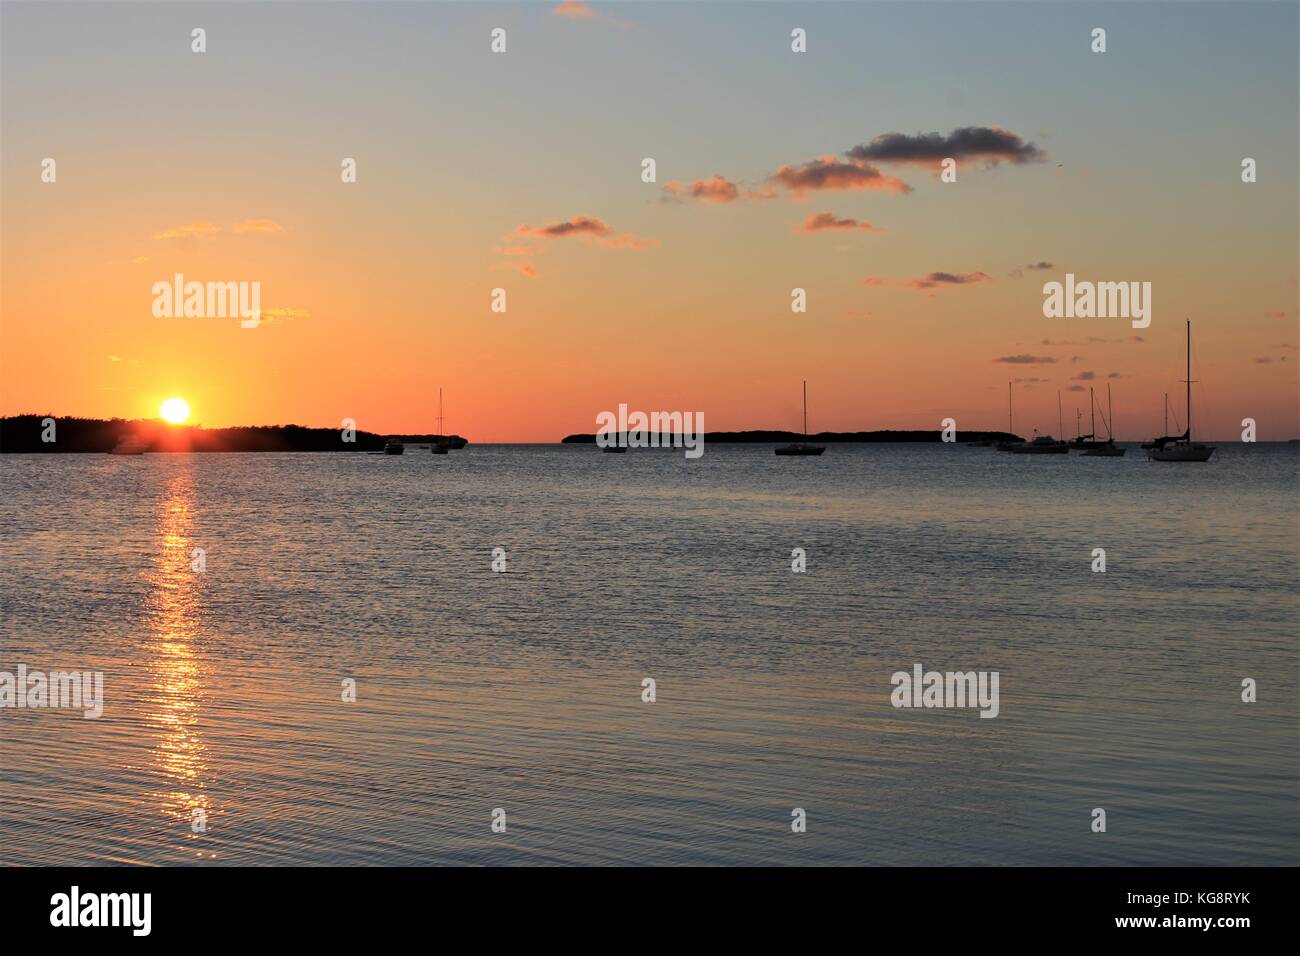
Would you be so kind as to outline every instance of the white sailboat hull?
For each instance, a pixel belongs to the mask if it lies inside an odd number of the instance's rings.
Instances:
[[[1194,443],[1191,439],[1192,433],[1191,352],[1191,342],[1190,319],[1186,323],[1187,335],[1186,393],[1187,409],[1187,427],[1183,437],[1171,443],[1164,444],[1164,439],[1156,439],[1156,447],[1149,448],[1148,460],[1166,462],[1208,462],[1216,450],[1215,446]]]

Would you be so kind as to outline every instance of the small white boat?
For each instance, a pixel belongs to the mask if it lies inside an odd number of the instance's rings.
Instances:
[[[1029,442],[1012,445],[1009,450],[1015,454],[1030,454],[1034,455],[1049,454],[1069,454],[1069,444],[1063,440],[1057,440],[1048,435],[1037,435]],[[1063,431],[1062,413],[1060,403],[1060,394],[1058,390],[1058,427]]]
[[[139,455],[148,451],[148,445],[136,436],[131,435],[121,437],[115,446],[109,453],[117,455]]]
[[[1035,437],[1031,442],[1015,444],[1008,449],[1015,454],[1069,454],[1069,445],[1065,442],[1056,440],[1049,435]]]

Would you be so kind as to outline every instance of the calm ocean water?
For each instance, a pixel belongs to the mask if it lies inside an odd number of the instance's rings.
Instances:
[[[280,454],[0,456],[0,668],[103,670],[106,704],[99,721],[65,710],[0,710],[0,862],[11,864],[1300,864],[1296,445],[1223,445],[1210,465],[1155,465],[1134,447],[1124,459],[1013,456],[951,445],[833,445],[823,458],[777,458],[768,446],[711,445],[697,462],[660,450],[603,456],[592,447],[474,447],[449,455]],[[1001,716],[989,721],[972,710],[894,710],[889,676],[916,663],[938,670],[998,670]],[[1242,678],[1258,680],[1258,703],[1240,702]],[[1090,832],[1092,808],[1107,809],[1108,833]],[[808,573],[792,574],[790,551],[807,549]],[[791,808],[807,810],[808,832],[791,833]],[[1107,549],[1107,573],[1089,570],[1094,547]],[[489,570],[496,547],[507,549],[508,574]],[[641,702],[642,678],[656,679],[657,702]],[[357,680],[357,702],[340,701],[343,679]],[[207,833],[190,832],[194,808],[207,812]],[[496,807],[507,811],[506,833],[489,829]],[[192,572],[193,549],[205,549],[206,572]]]

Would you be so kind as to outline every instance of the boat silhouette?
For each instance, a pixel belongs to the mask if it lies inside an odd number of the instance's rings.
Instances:
[[[826,447],[810,444],[807,440],[807,400],[806,379],[803,383],[803,440],[784,446],[780,446],[775,449],[775,454],[783,456],[818,456],[824,453]]]
[[[1125,455],[1127,449],[1117,446],[1114,441],[1113,434],[1113,403],[1110,386],[1108,382],[1108,419],[1105,423],[1108,431],[1108,439],[1103,442],[1093,442],[1083,452],[1086,457],[1121,457]],[[1092,391],[1090,387],[1090,401],[1092,397]]]
[[[1188,425],[1183,436],[1169,441],[1167,437],[1156,440],[1148,452],[1148,458],[1153,461],[1170,462],[1208,462],[1214,453],[1217,446],[1194,443],[1191,437],[1192,427],[1190,361],[1190,319],[1186,323],[1187,330],[1186,363],[1186,404]]]

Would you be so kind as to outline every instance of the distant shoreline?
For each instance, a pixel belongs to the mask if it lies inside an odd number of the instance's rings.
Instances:
[[[411,444],[432,444],[444,439],[458,443],[464,440],[459,436],[431,434],[384,434],[355,430],[345,442],[342,428],[310,428],[296,425],[248,426],[209,429],[198,426],[173,426],[159,420],[108,420],[36,415],[0,417],[0,453],[103,453],[112,451],[123,438],[138,438],[150,452],[338,452],[381,451],[389,438]],[[47,419],[53,420],[54,441],[45,440]]]
[[[942,432],[938,430],[878,430],[853,432],[824,432],[807,435],[807,441],[819,443],[901,443],[942,442]],[[767,444],[803,441],[805,437],[802,433],[768,430],[747,430],[705,433],[702,440],[706,443],[752,443]],[[1020,436],[998,431],[968,431],[956,433],[955,442],[959,444],[975,441],[1024,441]],[[596,434],[573,434],[562,439],[561,444],[595,444]],[[675,436],[671,433],[660,433],[660,446],[672,445]]]
[[[112,451],[122,438],[134,435],[142,440],[150,452],[248,453],[253,452],[380,452],[389,438],[411,445],[431,445],[443,439],[458,443],[465,440],[456,435],[379,433],[356,430],[353,442],[344,442],[342,429],[316,428],[295,425],[247,426],[208,429],[201,426],[173,426],[159,420],[92,419],[38,415],[0,417],[0,453],[24,454],[43,453],[103,453]],[[942,443],[942,432],[935,430],[888,430],[808,434],[807,441],[825,444],[871,443]],[[778,444],[803,441],[802,433],[777,430],[747,430],[704,433],[703,442],[717,444]],[[957,431],[954,443],[1023,441],[1023,437],[1002,431]],[[596,444],[596,434],[571,434],[556,442],[492,442],[479,444],[547,446]],[[46,418],[54,420],[55,441],[44,441]],[[660,446],[680,445],[671,433],[660,433]],[[1294,438],[1263,442],[1259,444],[1300,443]]]

